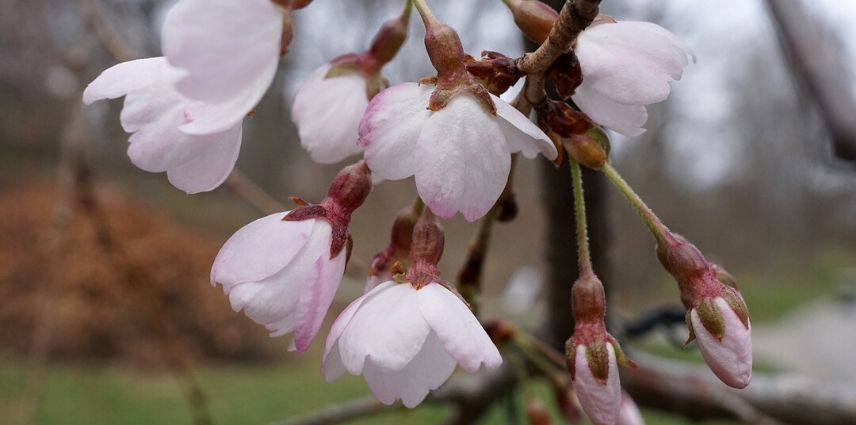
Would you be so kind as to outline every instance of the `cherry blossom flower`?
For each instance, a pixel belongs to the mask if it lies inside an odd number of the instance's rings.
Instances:
[[[294,210],[270,215],[252,222],[235,233],[222,247],[215,260],[211,273],[211,285],[221,285],[228,296],[234,311],[244,311],[246,315],[269,330],[272,336],[281,336],[294,331],[290,350],[305,352],[317,333],[342,278],[350,250],[351,241],[348,226],[352,212],[363,203],[371,188],[370,177],[365,163],[361,162],[343,169],[332,183],[324,201],[317,205],[304,204]]]
[[[314,71],[296,92],[292,108],[292,117],[298,130],[301,144],[310,154],[313,161],[324,164],[339,162],[350,156],[362,151],[361,147],[357,145],[358,127],[364,111],[369,102],[366,81],[362,75],[356,72],[330,77],[331,64],[326,64]]]
[[[400,398],[406,407],[416,407],[433,390],[443,384],[451,375],[457,363],[470,373],[477,371],[482,363],[486,368],[494,368],[501,364],[499,352],[475,317],[461,300],[441,284],[432,282],[418,289],[409,283],[399,284],[388,280],[350,304],[335,321],[327,339],[322,369],[326,380],[330,382],[347,371],[355,375],[362,374],[377,399],[387,405]]]
[[[89,104],[102,99],[112,99],[125,96],[121,119],[122,127],[130,134],[128,154],[132,162],[141,169],[151,172],[166,172],[169,180],[176,187],[188,193],[194,193],[212,190],[221,184],[231,172],[237,159],[241,143],[241,120],[217,132],[195,135],[187,134],[179,129],[193,122],[193,117],[203,117],[197,113],[203,106],[198,102],[189,100],[174,89],[173,84],[180,74],[162,57],[156,57],[120,63],[106,70],[87,87],[83,95],[84,103]]]
[[[700,317],[698,309],[694,307],[689,313],[694,334],[703,358],[715,375],[728,385],[735,388],[744,388],[750,383],[752,372],[752,354],[751,323],[747,320],[745,324],[727,301],[720,297],[716,297],[713,301],[722,319],[722,328],[711,332]]]
[[[644,132],[643,126],[647,119],[646,105],[660,102],[666,99],[670,92],[670,81],[681,79],[684,67],[694,58],[688,48],[669,31],[655,24],[646,22],[621,21],[617,22],[601,15],[596,21],[579,35],[574,49],[582,71],[583,79],[572,98],[579,108],[596,122],[627,136],[635,136]]]
[[[375,176],[383,179],[398,180],[414,175],[418,194],[439,217],[448,218],[460,211],[468,221],[474,221],[484,215],[493,205],[505,186],[510,170],[510,155],[518,151],[528,158],[534,158],[539,152],[549,159],[556,158],[557,150],[546,134],[521,113],[497,97],[490,95],[496,107],[496,114],[489,113],[472,94],[462,93],[452,98],[446,106],[436,112],[428,109],[434,86],[411,83],[402,83],[382,91],[369,103],[359,127],[359,144],[365,148],[365,159]]]
[[[280,56],[291,37],[290,11],[270,0],[181,0],[168,12],[163,26],[162,39],[163,51],[170,64],[183,72],[176,82],[177,90],[187,97],[204,103],[204,113],[180,128],[188,134],[207,134],[221,131],[238,123],[253,109],[268,89],[276,73]]]
[[[395,57],[406,39],[412,3],[408,1],[401,15],[384,23],[381,27],[367,50],[359,54],[345,54],[318,68],[304,81],[295,94],[292,109],[292,117],[297,127],[302,145],[309,152],[312,159],[320,163],[336,163],[363,150],[357,144],[358,126],[369,100],[389,85],[381,74],[382,68]]]

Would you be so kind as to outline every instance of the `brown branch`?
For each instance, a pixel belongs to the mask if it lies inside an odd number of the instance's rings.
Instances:
[[[298,418],[272,423],[269,425],[332,425],[349,421],[376,414],[382,413],[388,410],[385,406],[372,397],[367,397],[353,400],[340,404],[333,405]]]
[[[255,183],[239,170],[234,168],[223,184],[234,194],[262,214],[266,215],[287,210],[287,207]]]
[[[856,101],[846,88],[851,82],[836,46],[824,46],[824,35],[818,30],[821,26],[813,20],[812,14],[807,12],[799,0],[786,1],[774,0],[767,0],[766,4],[771,18],[777,31],[784,56],[790,65],[789,71],[799,81],[804,93],[817,107],[826,128],[832,140],[835,153],[844,160],[856,161],[856,119],[853,119],[853,113],[856,109]]]

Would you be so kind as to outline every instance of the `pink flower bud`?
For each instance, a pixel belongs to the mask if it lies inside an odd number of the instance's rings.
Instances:
[[[577,345],[575,360],[574,388],[583,410],[590,419],[594,425],[616,425],[619,417],[621,401],[621,390],[618,373],[616,356],[613,346],[609,344],[601,344],[600,347]]]
[[[630,395],[622,391],[622,397],[618,425],[645,425],[645,423],[641,413],[638,407]]]
[[[505,3],[511,11],[514,18],[514,22],[521,30],[527,38],[539,44],[544,42],[548,37],[556,20],[558,20],[559,13],[548,5],[536,0],[506,0]]]
[[[705,361],[714,373],[726,384],[735,388],[744,388],[750,383],[752,372],[752,353],[751,324],[748,317],[741,318],[742,312],[738,313],[739,307],[735,309],[731,304],[738,301],[733,299],[730,302],[720,296],[712,300],[707,300],[690,310],[689,316],[691,327],[700,350]]]

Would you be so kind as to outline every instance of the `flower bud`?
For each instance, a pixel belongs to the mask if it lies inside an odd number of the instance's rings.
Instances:
[[[488,51],[483,51],[482,56],[478,61],[470,56],[466,56],[466,63],[467,71],[475,77],[477,81],[481,84],[492,94],[498,96],[505,92],[519,80],[525,74],[518,70],[515,60],[496,52]]]
[[[638,407],[631,397],[626,392],[622,391],[622,395],[621,404],[618,422],[618,425],[646,425]]]
[[[583,113],[575,110],[565,103],[548,99],[535,107],[538,117],[539,126],[544,129],[553,141],[560,147],[567,151],[571,157],[585,166],[596,170],[602,168],[608,159],[611,146],[607,135],[600,127],[593,123],[589,117]],[[557,158],[557,164],[562,162],[561,156]]]
[[[483,326],[491,340],[495,345],[500,346],[511,340],[515,335],[517,331],[515,327],[509,322],[499,319],[493,319],[485,322]]]
[[[537,398],[530,398],[526,404],[525,410],[528,424],[533,425],[552,425],[552,420],[549,412],[541,400]]]
[[[411,3],[409,1],[405,9],[400,17],[385,22],[378,31],[373,40],[366,54],[373,62],[375,68],[379,71],[382,66],[390,62],[398,52],[406,40],[411,7]]]
[[[541,44],[547,39],[554,24],[558,19],[559,13],[548,5],[536,0],[505,0],[505,3],[511,11],[513,15],[515,24],[521,29],[525,36],[536,43]]]

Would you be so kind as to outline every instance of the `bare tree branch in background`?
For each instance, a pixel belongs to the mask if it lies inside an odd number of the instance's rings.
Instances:
[[[807,11],[800,0],[785,1],[775,0],[765,0],[770,16],[777,31],[784,56],[789,63],[791,72],[802,88],[805,95],[813,101],[817,108],[832,140],[834,153],[840,158],[851,161],[856,161],[856,120],[853,115],[856,110],[856,102],[849,89],[851,82],[839,51],[828,47],[828,35],[824,34],[812,14]]]

